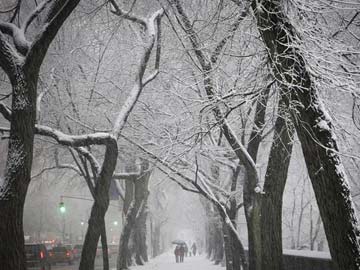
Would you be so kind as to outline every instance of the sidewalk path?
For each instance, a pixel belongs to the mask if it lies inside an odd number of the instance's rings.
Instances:
[[[214,265],[214,263],[210,261],[203,256],[185,257],[183,263],[176,263],[174,255],[171,253],[165,253],[151,260],[143,266],[134,266],[129,268],[132,270],[225,270],[225,268],[218,265]]]

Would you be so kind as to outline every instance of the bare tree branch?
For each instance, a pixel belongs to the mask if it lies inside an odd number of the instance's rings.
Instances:
[[[149,37],[149,43],[144,52],[141,58],[139,66],[133,87],[129,95],[121,109],[119,113],[115,122],[112,134],[116,137],[118,137],[126,122],[128,117],[135,105],[144,87],[143,77],[146,70],[147,66],[155,41],[156,32],[155,21],[160,20],[163,14],[163,9],[161,9],[156,12],[146,21],[147,29],[147,33]],[[150,79],[145,81],[145,84],[154,79],[158,72],[155,71],[149,78]]]
[[[40,125],[36,125],[35,130],[36,134],[44,136],[50,137],[56,140],[59,144],[68,146],[77,147],[92,145],[106,145],[110,143],[114,140],[116,140],[111,134],[107,133],[97,133],[81,135],[68,135],[58,130],[45,126]]]
[[[0,22],[0,31],[12,37],[15,47],[21,54],[25,56],[28,51],[31,44],[26,38],[22,29],[19,29],[15,24],[6,22]]]
[[[3,33],[0,30],[0,65],[2,69],[6,72],[10,79],[14,78],[14,72],[16,65],[16,63],[21,63],[23,59],[23,58],[16,50],[7,40]]]
[[[123,18],[139,24],[146,29],[147,27],[146,19],[140,17],[135,15],[132,15],[128,12],[126,12],[119,7],[115,0],[109,0],[109,1],[114,9],[110,11],[113,13],[118,16],[123,17]]]
[[[43,0],[36,8],[27,18],[23,24],[21,30],[22,28],[23,33],[25,34],[29,26],[30,26],[34,19],[36,19],[40,14],[52,0]]]
[[[0,112],[3,116],[4,118],[10,122],[11,122],[11,111],[4,103],[0,102]]]
[[[28,54],[26,58],[26,65],[35,65],[40,66],[52,41],[55,37],[58,31],[65,21],[76,7],[80,0],[58,0],[53,2],[49,9],[49,11],[46,17],[45,23],[35,39],[32,43]]]

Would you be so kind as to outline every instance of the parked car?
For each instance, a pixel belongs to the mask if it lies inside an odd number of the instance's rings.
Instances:
[[[82,244],[77,244],[79,245],[75,245],[73,249],[72,248],[73,255],[75,260],[80,259],[83,246]]]
[[[44,244],[25,244],[26,262],[28,270],[29,269],[51,270],[51,262],[49,254]]]
[[[69,265],[73,264],[74,258],[71,249],[68,248],[64,246],[59,246],[55,247],[49,252],[51,260],[51,262],[55,264],[58,263],[68,263]]]

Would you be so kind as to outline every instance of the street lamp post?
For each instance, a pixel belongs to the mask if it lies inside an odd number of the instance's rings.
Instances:
[[[84,228],[83,230],[84,226],[84,223],[85,225],[84,221],[81,221],[80,225],[81,223],[81,233],[82,237],[81,239],[83,242],[84,238]]]
[[[59,208],[62,218],[62,240],[64,244],[65,242],[65,218],[66,208],[62,198],[62,196],[59,204]]]

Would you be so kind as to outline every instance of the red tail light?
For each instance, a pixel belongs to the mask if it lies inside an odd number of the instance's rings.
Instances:
[[[67,252],[66,255],[68,258],[70,256],[70,252]]]
[[[43,259],[44,259],[44,255],[43,251],[40,251],[40,258]]]

